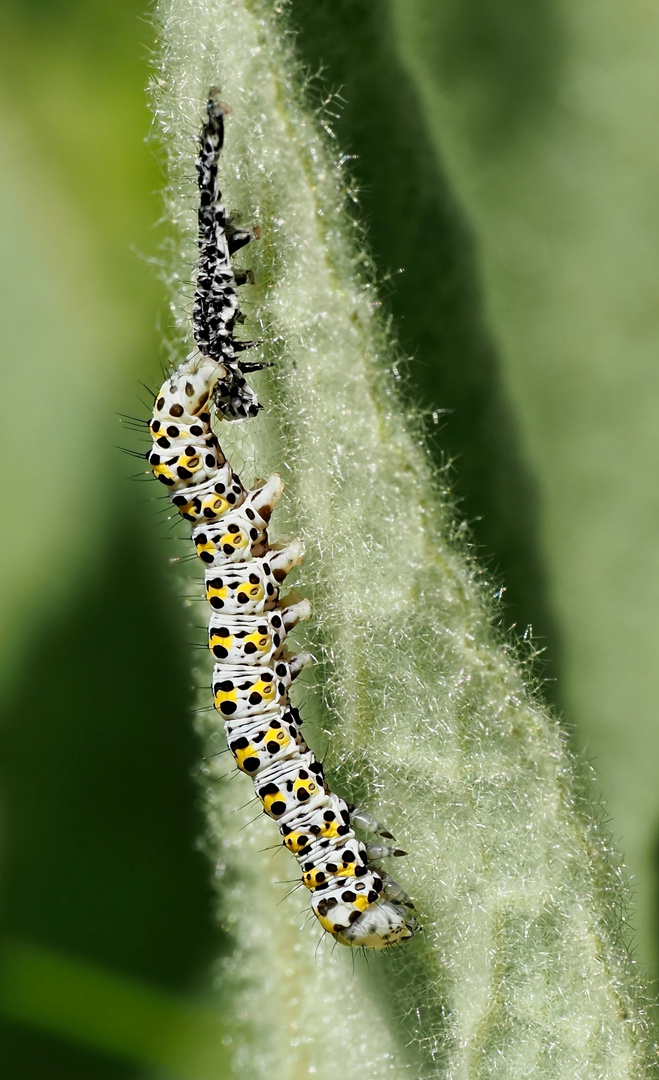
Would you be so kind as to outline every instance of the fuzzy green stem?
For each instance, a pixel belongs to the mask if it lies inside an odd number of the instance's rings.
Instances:
[[[322,752],[322,730],[328,733],[327,774],[343,794],[359,798],[395,831],[410,855],[395,872],[423,912],[424,932],[406,948],[355,966],[347,950],[317,949],[318,929],[305,923],[306,899],[277,882],[295,878],[295,865],[282,851],[261,850],[279,841],[271,824],[255,817],[249,781],[213,779],[230,767],[208,768],[209,845],[222,864],[222,916],[237,942],[221,973],[235,1017],[254,1026],[237,1050],[235,1065],[244,1075],[278,1077],[359,1075],[471,1078],[624,1078],[646,1075],[646,1022],[621,928],[619,879],[605,841],[581,803],[562,732],[525,683],[524,670],[492,624],[498,613],[491,588],[471,561],[423,445],[417,416],[404,414],[394,381],[396,350],[380,314],[355,227],[344,212],[345,182],[319,118],[305,106],[299,73],[278,7],[263,0],[168,0],[159,5],[163,47],[155,109],[171,159],[169,207],[183,238],[173,278],[194,261],[193,142],[207,88],[218,83],[232,111],[222,171],[228,204],[262,225],[263,242],[252,260],[259,283],[249,299],[275,373],[259,385],[266,417],[219,435],[236,466],[260,474],[277,467],[287,481],[286,507],[274,517],[308,544],[301,587],[313,600],[319,673],[316,750]],[[210,745],[218,750],[218,721],[212,717],[201,725]],[[179,326],[187,334],[187,317],[179,294]]]

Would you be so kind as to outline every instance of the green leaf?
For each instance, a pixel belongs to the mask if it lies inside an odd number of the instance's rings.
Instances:
[[[220,910],[236,941],[222,971],[239,1015],[252,1018],[250,1054],[239,1063],[250,1075],[289,1076],[308,1069],[328,1078],[349,1070],[375,1074],[416,1069],[428,1076],[511,1077],[643,1076],[646,1021],[619,921],[620,894],[609,851],[581,797],[562,731],[524,681],[525,669],[491,625],[497,613],[491,586],[471,560],[423,445],[418,415],[403,405],[393,377],[398,354],[379,311],[358,231],[344,213],[343,177],[322,130],[299,91],[300,74],[277,9],[268,3],[169,0],[159,6],[164,49],[156,89],[156,114],[168,146],[172,182],[167,203],[181,230],[181,250],[174,271],[193,260],[195,231],[189,132],[196,126],[209,85],[220,85],[232,111],[222,175],[227,202],[263,228],[252,317],[266,334],[266,353],[278,362],[260,394],[271,402],[265,418],[221,439],[231,458],[250,472],[285,463],[289,492],[289,523],[308,544],[303,583],[314,598],[316,648],[326,661],[324,699],[315,721],[329,735],[328,774],[365,791],[368,805],[400,834],[410,853],[400,878],[423,913],[424,932],[411,945],[351,976],[351,957],[317,950],[315,926],[303,928],[298,898],[277,902],[277,880],[286,874],[283,852],[267,853],[268,823],[244,831],[251,817],[248,782],[229,783],[212,763],[208,768],[209,845],[228,880]],[[211,747],[216,745],[218,722],[210,713],[199,724]],[[179,298],[180,336],[189,334],[187,315]],[[333,1052],[340,1031],[341,1061]]]

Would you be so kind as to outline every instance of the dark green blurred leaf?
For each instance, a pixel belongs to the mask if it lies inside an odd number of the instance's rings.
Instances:
[[[15,1020],[139,1064],[161,1069],[184,1080],[213,1080],[224,1075],[228,1063],[224,1049],[221,1017],[217,1010],[184,1004],[152,988],[44,949],[12,941],[0,948],[0,1012]]]

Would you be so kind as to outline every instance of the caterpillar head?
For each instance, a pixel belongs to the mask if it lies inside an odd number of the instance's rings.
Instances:
[[[352,921],[347,928],[332,930],[326,927],[340,943],[352,947],[362,947],[381,950],[403,942],[414,936],[418,929],[418,922],[412,914],[397,902],[385,899],[365,909],[363,913]],[[328,911],[330,921],[333,913]]]

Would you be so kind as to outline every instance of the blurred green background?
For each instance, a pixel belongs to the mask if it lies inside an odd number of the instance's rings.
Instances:
[[[341,151],[357,155],[351,166],[385,300],[400,332],[408,394],[427,411],[429,440],[438,462],[452,461],[455,495],[492,584],[505,584],[505,620],[520,637],[530,624],[542,658],[546,694],[559,710],[577,748],[593,763],[609,829],[634,881],[632,921],[639,960],[654,976],[659,970],[659,735],[656,718],[659,695],[659,159],[659,10],[647,0],[575,4],[530,0],[292,0],[291,13],[314,101],[339,93],[329,107]],[[145,139],[151,125],[144,90],[155,35],[138,0],[5,0],[0,11],[1,382],[6,419],[1,431],[10,495],[2,534],[0,801],[1,820],[0,1063],[4,1077],[101,1080],[157,1073],[197,1074],[184,1049],[188,1027],[205,1031],[221,1066],[220,1020],[203,1009],[211,964],[226,944],[213,923],[209,869],[194,844],[203,829],[192,774],[198,751],[190,724],[189,632],[171,580],[171,546],[156,523],[149,487],[128,479],[141,467],[114,448],[131,443],[115,413],[146,415],[140,381],[158,380],[167,303],[149,258],[158,253],[161,171]]]

